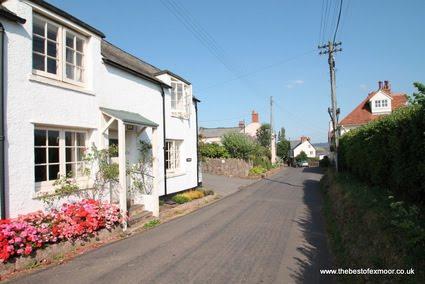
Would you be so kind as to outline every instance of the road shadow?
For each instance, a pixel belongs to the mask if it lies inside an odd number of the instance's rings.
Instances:
[[[263,180],[269,181],[271,182],[283,184],[293,187],[303,188],[305,186],[303,185],[299,185],[286,182],[282,181],[280,181],[277,179],[263,178]]]
[[[336,283],[335,277],[320,275],[320,269],[330,269],[334,268],[332,257],[329,250],[324,219],[322,212],[322,198],[319,185],[319,180],[308,179],[303,182],[303,201],[306,206],[306,212],[299,218],[295,221],[301,230],[305,241],[296,248],[300,255],[294,257],[296,264],[296,270],[291,269],[291,278],[297,283]],[[305,168],[303,172],[321,173],[321,168]]]

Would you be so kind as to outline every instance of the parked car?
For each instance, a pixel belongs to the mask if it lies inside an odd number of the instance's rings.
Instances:
[[[305,161],[297,161],[296,163],[296,167],[309,167],[309,163],[308,162],[304,160]]]

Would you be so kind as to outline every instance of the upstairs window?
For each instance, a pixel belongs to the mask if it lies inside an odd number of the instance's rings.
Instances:
[[[375,103],[375,108],[384,108],[388,107],[388,100],[386,99],[384,100],[376,100]]]
[[[171,82],[172,91],[171,89],[171,106],[172,114],[175,115],[182,116],[187,118],[190,114],[190,109],[192,98],[190,86],[173,78],[172,77]]]
[[[54,24],[41,19],[35,16],[33,24],[33,69],[42,71],[47,73],[56,75],[58,72],[59,52],[58,54],[59,44],[59,27]]]
[[[35,74],[45,76],[59,80],[79,85],[84,82],[85,70],[85,54],[86,38],[67,28],[38,15],[34,15],[33,20],[33,46],[32,50],[33,70]]]

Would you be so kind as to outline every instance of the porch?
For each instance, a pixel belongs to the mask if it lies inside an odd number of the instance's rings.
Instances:
[[[158,124],[148,119],[137,113],[126,111],[107,108],[100,108],[101,113],[100,148],[105,149],[113,144],[117,145],[118,151],[118,156],[113,158],[118,165],[119,169],[119,180],[117,196],[111,193],[111,202],[118,201],[122,212],[129,212],[129,205],[138,205],[143,204],[146,210],[151,211],[154,216],[159,216],[158,179],[158,158],[157,154],[158,144]],[[139,141],[146,141],[151,143],[151,156],[152,166],[151,173],[152,181],[151,192],[136,196],[130,192],[130,186],[132,182],[129,176],[127,167],[138,163],[140,154],[138,148]],[[123,224],[126,230],[127,223]]]

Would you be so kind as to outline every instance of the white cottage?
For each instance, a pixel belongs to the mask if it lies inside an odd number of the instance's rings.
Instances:
[[[40,0],[8,0],[3,2],[0,7],[1,70],[1,87],[0,130],[0,175],[1,218],[11,217],[41,209],[43,205],[39,198],[40,194],[54,192],[53,181],[71,171],[82,189],[90,189],[91,180],[83,176],[78,170],[82,162],[82,152],[92,144],[104,149],[112,144],[117,144],[119,149],[117,160],[119,164],[119,196],[116,200],[124,211],[133,198],[127,189],[130,182],[126,172],[126,165],[137,161],[137,140],[146,140],[152,144],[153,166],[153,196],[158,204],[158,197],[198,186],[199,180],[197,145],[197,99],[192,96],[192,86],[190,82],[167,70],[162,70],[141,60],[106,41],[103,33],[62,10]]]
[[[303,136],[299,139],[301,140],[296,140],[290,141],[290,147],[289,156],[290,158],[294,158],[296,157],[302,152],[306,153],[307,157],[311,158],[315,158],[316,156],[316,151],[315,147],[311,144],[310,139],[311,138]]]

